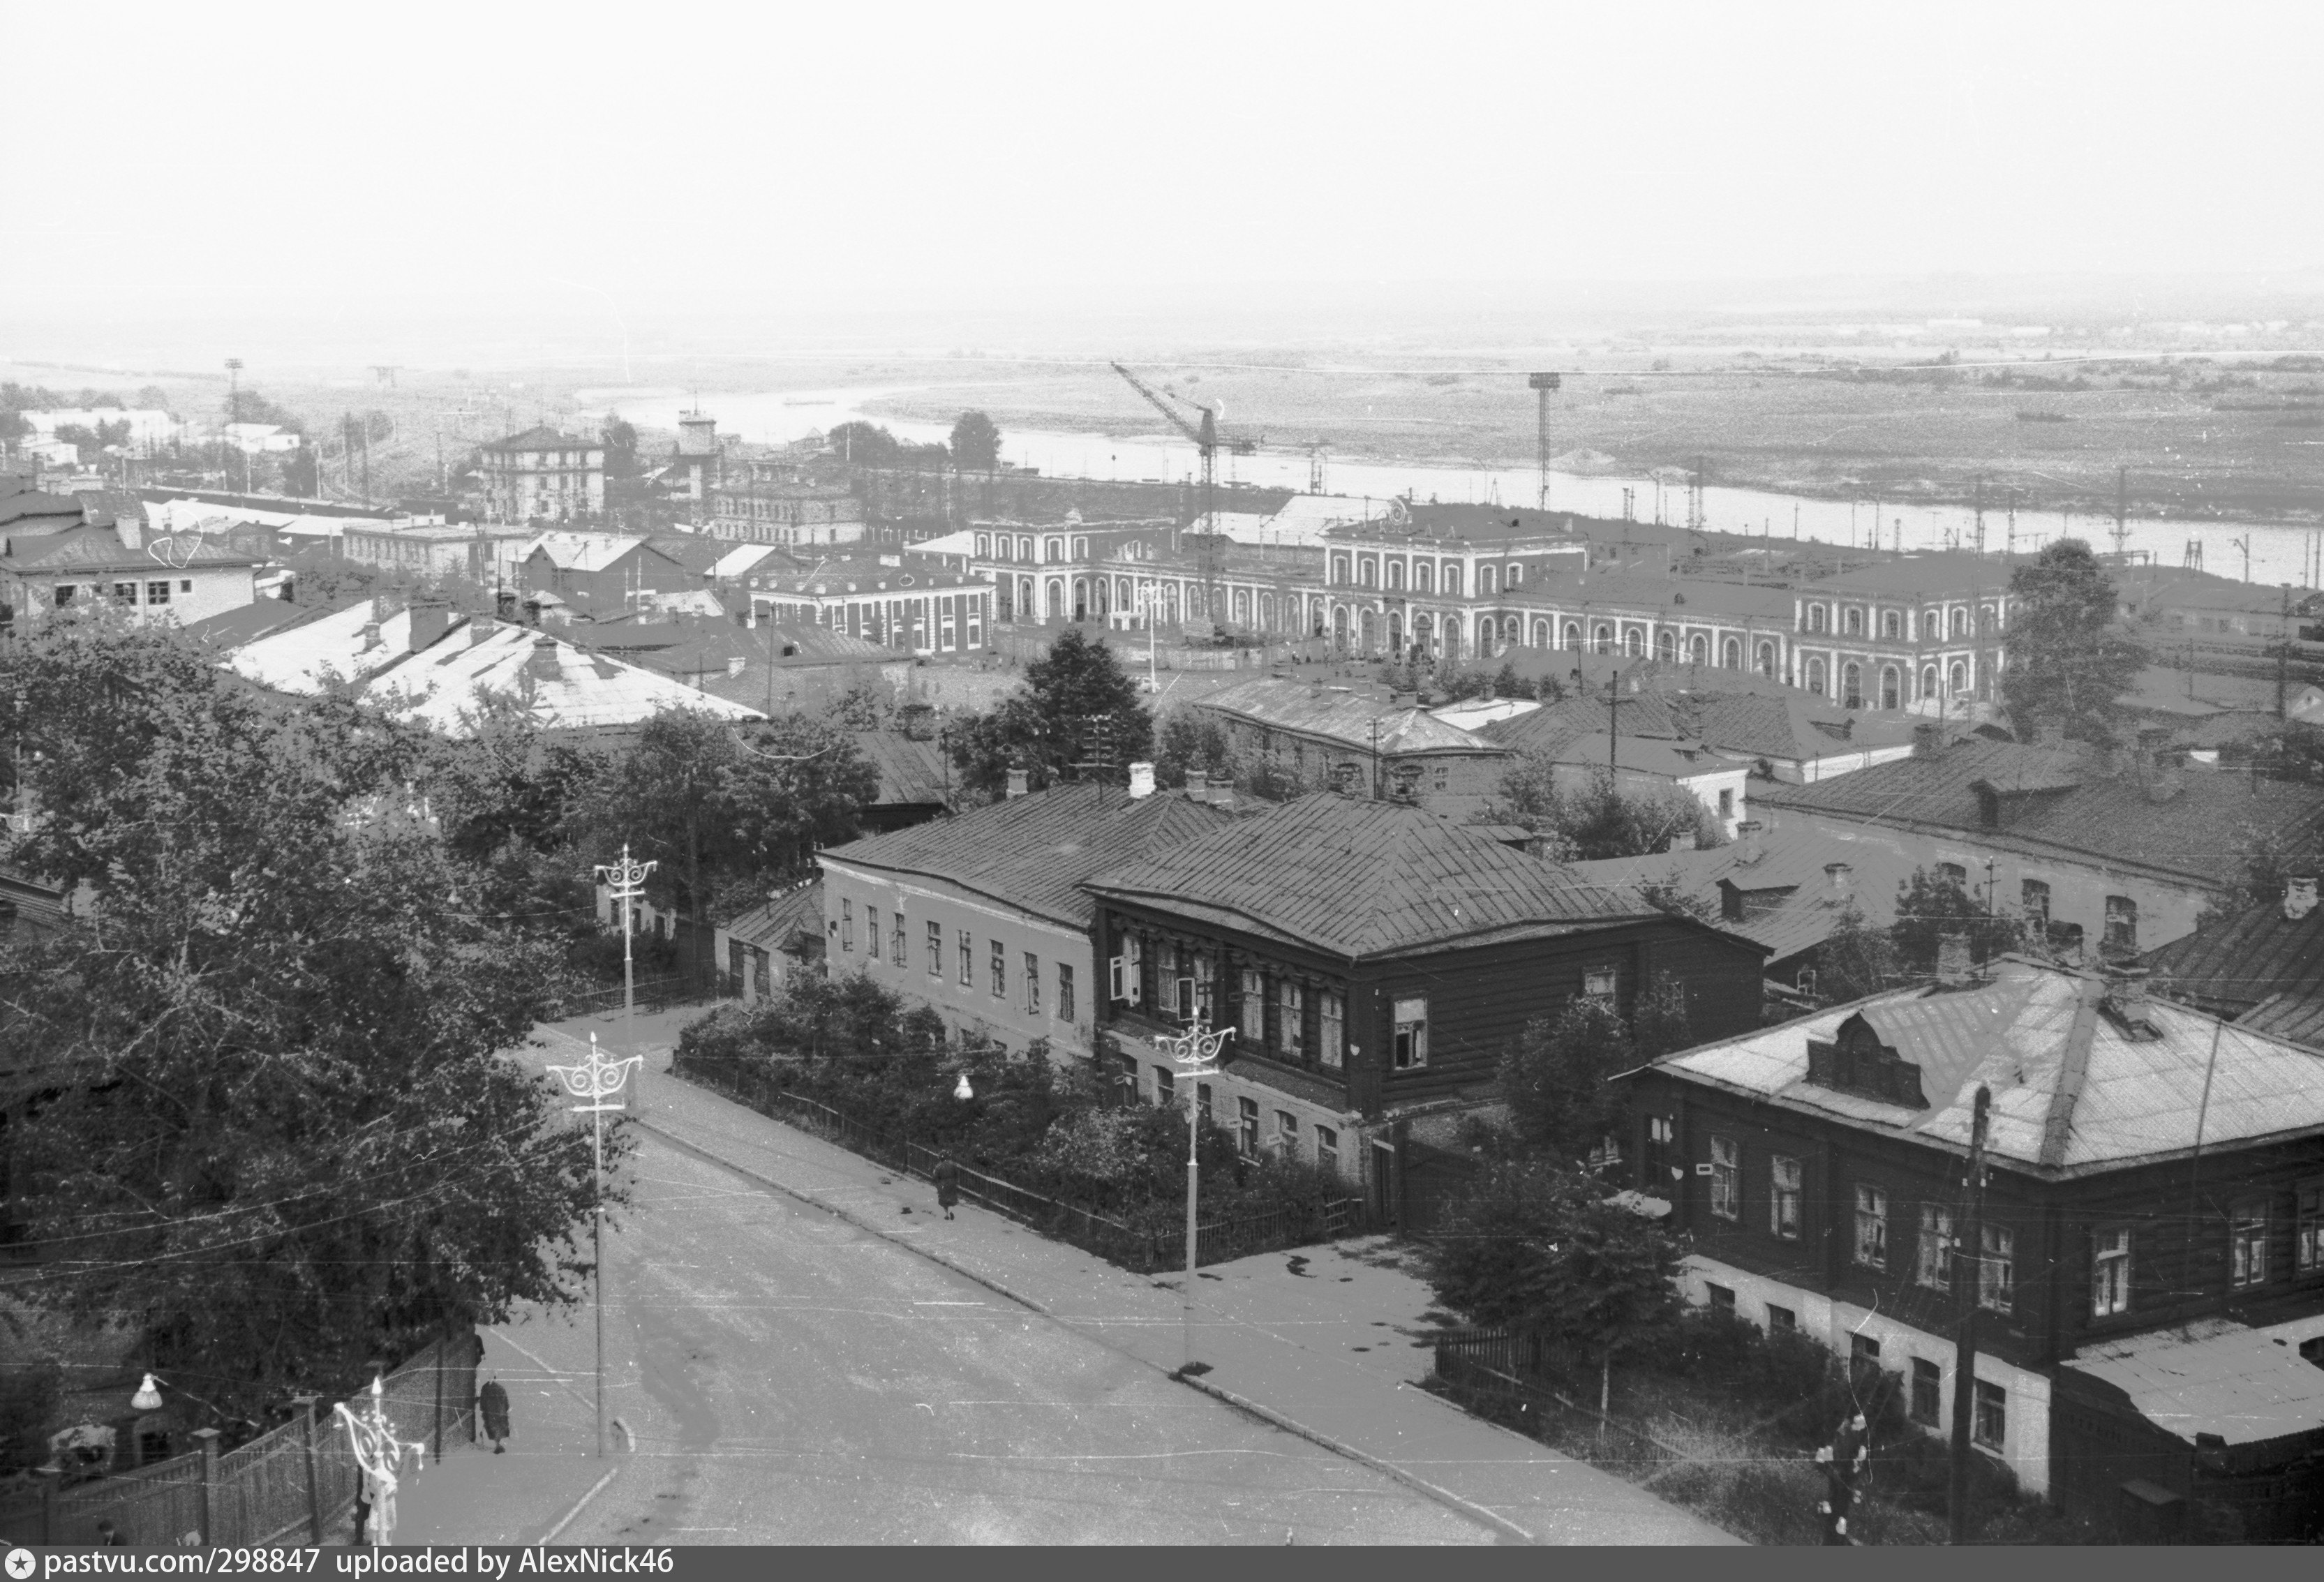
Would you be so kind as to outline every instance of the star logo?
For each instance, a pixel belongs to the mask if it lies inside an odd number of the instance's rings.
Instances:
[[[31,1550],[21,1547],[11,1549],[5,1559],[5,1574],[15,1582],[23,1582],[33,1576],[37,1564],[36,1559]]]

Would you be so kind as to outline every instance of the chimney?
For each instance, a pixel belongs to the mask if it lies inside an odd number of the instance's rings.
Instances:
[[[2160,1036],[2160,1028],[2153,1023],[2145,968],[2126,966],[2106,969],[2106,993],[2101,1007],[2126,1028],[2133,1041],[2150,1041]]]
[[[1208,801],[1213,805],[1222,807],[1231,807],[1234,800],[1233,786],[1231,778],[1222,776],[1212,779],[1208,786]]]
[[[1206,771],[1189,771],[1186,780],[1186,795],[1188,800],[1201,803],[1208,801],[1208,776]]]
[[[1745,819],[1737,823],[1736,833],[1740,849],[1738,854],[1738,862],[1746,866],[1756,864],[1761,860],[1763,853],[1761,840],[1763,825],[1761,821],[1755,819]]]
[[[489,639],[496,629],[495,623],[492,619],[479,615],[470,617],[467,628],[467,642],[470,648],[478,646]]]
[[[1669,852],[1675,853],[1695,851],[1697,842],[1696,836],[1693,832],[1677,832],[1669,837],[1666,849]]]
[[[526,673],[537,681],[552,682],[561,679],[562,670],[558,655],[556,639],[546,635],[536,639],[527,660]]]
[[[1959,988],[1974,980],[1969,936],[1962,933],[1947,933],[1939,938],[1935,977],[1941,985]]]
[[[1150,796],[1155,789],[1155,766],[1149,762],[1139,762],[1129,765],[1129,790],[1131,799],[1141,799]]]
[[[1007,797],[1011,798],[1020,797],[1028,794],[1029,788],[1028,780],[1028,771],[1023,768],[1012,768],[1008,771]]]
[[[116,534],[124,550],[134,553],[143,548],[143,524],[139,518],[131,513],[117,517],[115,525]]]
[[[2303,875],[2287,878],[2282,903],[2282,913],[2286,920],[2297,922],[2305,919],[2317,906],[2319,896],[2319,880],[2315,875]]]
[[[420,653],[442,639],[449,629],[450,614],[449,605],[439,600],[419,600],[413,602],[409,610],[410,632],[408,652]]]
[[[1852,881],[1852,866],[1845,861],[1826,864],[1824,869],[1827,879],[1827,898],[1835,905],[1844,901],[1850,896]]]
[[[380,623],[375,620],[364,624],[361,630],[362,640],[362,651],[366,652],[382,646],[383,640]]]
[[[1914,724],[1913,735],[1913,756],[1917,759],[1928,759],[1937,757],[1942,749],[1942,726],[1931,721]]]

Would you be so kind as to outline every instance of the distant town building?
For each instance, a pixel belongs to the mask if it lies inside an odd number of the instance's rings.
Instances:
[[[536,520],[565,522],[601,518],[605,503],[605,452],[602,439],[566,435],[544,426],[482,446],[480,465],[487,521],[517,525]]]
[[[521,581],[524,556],[534,537],[528,529],[482,525],[401,525],[349,522],[340,530],[340,556],[347,561],[424,577],[456,576],[487,585],[517,585]]]
[[[138,523],[126,520],[115,525],[86,524],[53,532],[0,535],[0,595],[13,621],[36,622],[56,611],[81,604],[109,602],[142,622],[164,620],[188,623],[253,602],[259,558],[194,535],[146,537]]]
[[[761,459],[749,463],[749,476],[712,483],[708,531],[724,539],[779,545],[802,550],[861,543],[868,532],[865,505],[845,485],[813,482],[789,462]],[[691,465],[681,450],[679,466]]]
[[[1192,706],[1219,725],[1231,749],[1305,790],[1335,790],[1364,799],[1397,798],[1458,816],[1472,814],[1494,795],[1514,756],[1508,748],[1437,719],[1410,698],[1394,699],[1353,688],[1276,677],[1258,677],[1201,697]]]
[[[701,589],[705,579],[641,536],[593,532],[550,531],[531,539],[522,559],[520,581],[527,595],[554,595],[575,616],[591,620],[633,609],[641,594],[680,593]]]
[[[769,619],[788,625],[821,625],[896,650],[928,654],[955,654],[982,649],[989,640],[993,593],[990,584],[969,575],[907,563],[904,555],[836,559],[801,571],[761,569],[742,578],[753,622]]]
[[[1973,719],[1989,713],[2005,657],[2004,637],[2011,609],[2006,569],[1979,556],[1953,552],[1914,556],[1878,563],[1807,584],[1794,593],[1797,657],[1790,678],[1794,684],[1849,708],[1868,707]]]

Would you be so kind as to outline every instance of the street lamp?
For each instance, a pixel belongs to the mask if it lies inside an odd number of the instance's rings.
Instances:
[[[1157,657],[1157,624],[1161,605],[1159,584],[1141,582],[1136,588],[1135,607],[1146,622],[1149,639],[1149,670],[1148,694],[1159,694],[1158,669]]]
[[[158,1412],[163,1404],[156,1376],[149,1372],[144,1374],[140,1386],[131,1398],[130,1403],[133,1409],[141,1412]]]
[[[546,1068],[562,1079],[571,1095],[591,1101],[572,1107],[574,1113],[587,1113],[593,1116],[595,1196],[594,1210],[596,1380],[595,1397],[597,1455],[602,1458],[606,1455],[607,1442],[604,1378],[604,1292],[603,1118],[606,1112],[623,1110],[623,1104],[613,1097],[622,1092],[633,1067],[642,1066],[642,1056],[632,1054],[616,1062],[606,1062],[599,1052],[595,1033],[590,1033],[590,1056],[586,1063],[573,1066],[550,1065]]]
[[[1185,1277],[1183,1301],[1185,1368],[1191,1369],[1194,1362],[1192,1345],[1193,1307],[1197,1273],[1197,1231],[1199,1182],[1198,1149],[1201,1120],[1199,1079],[1215,1072],[1219,1052],[1233,1029],[1212,1030],[1199,1019],[1181,1034],[1157,1035],[1156,1040],[1182,1072],[1186,1092],[1189,1126],[1185,1237]]]
[[[973,1100],[974,1095],[967,1071],[964,1067],[961,1072],[956,1085],[953,1091],[953,1097],[961,1101]]]
[[[652,860],[641,863],[631,860],[629,847],[625,842],[620,864],[595,866],[595,872],[609,885],[611,896],[621,906],[624,951],[624,993],[625,1042],[641,1067],[642,1056],[639,1054],[634,1025],[634,985],[632,955],[633,912],[631,903],[644,895],[643,881],[659,864]]]
[[[369,1522],[374,1545],[387,1547],[395,1519],[393,1498],[398,1484],[397,1472],[408,1454],[413,1458],[415,1470],[424,1463],[424,1444],[398,1440],[384,1410],[383,1381],[375,1374],[366,1408],[360,1415],[343,1402],[334,1407],[337,1422],[348,1434],[354,1457],[372,1488]]]

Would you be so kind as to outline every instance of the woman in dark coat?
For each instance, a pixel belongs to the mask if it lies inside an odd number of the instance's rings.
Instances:
[[[494,1378],[484,1384],[479,1393],[479,1411],[485,1434],[493,1442],[495,1455],[504,1452],[502,1441],[510,1437],[509,1402],[505,1388]]]
[[[946,1219],[954,1219],[953,1209],[958,1200],[958,1165],[947,1152],[941,1157],[933,1173],[933,1177],[937,1189],[937,1200]]]

